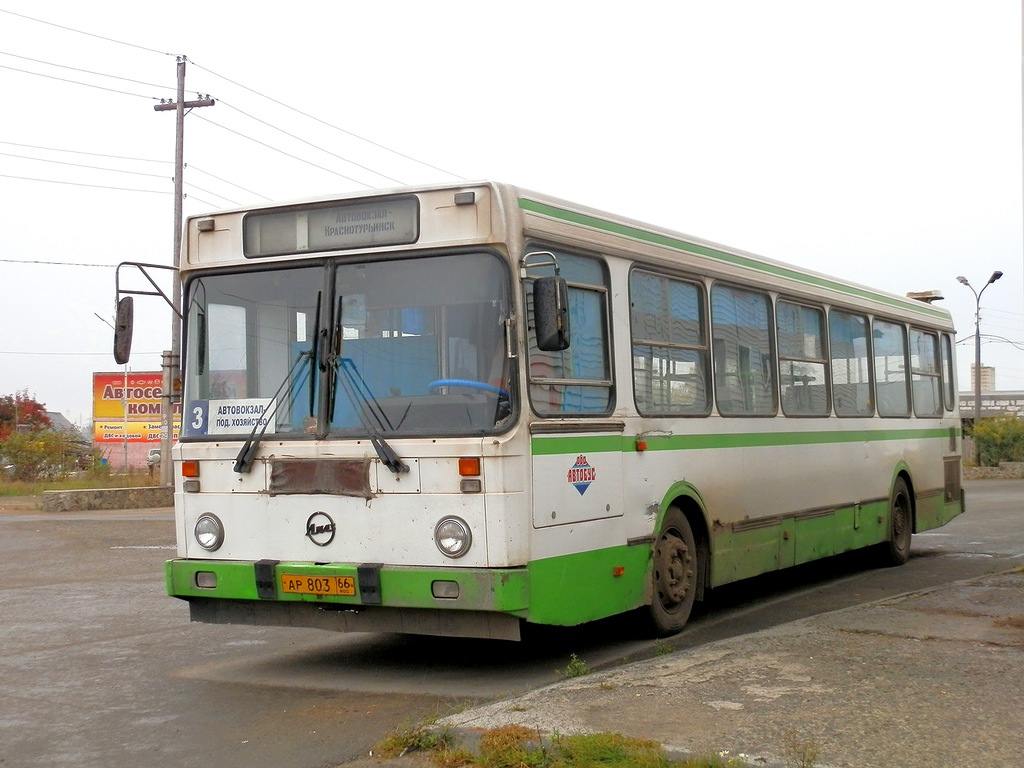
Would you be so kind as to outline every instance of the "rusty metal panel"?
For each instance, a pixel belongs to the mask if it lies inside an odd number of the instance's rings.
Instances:
[[[371,459],[271,459],[270,495],[318,494],[352,496],[368,499],[373,498],[369,477]]]

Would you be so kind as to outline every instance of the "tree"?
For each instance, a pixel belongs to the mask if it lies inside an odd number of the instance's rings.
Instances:
[[[52,424],[46,414],[45,405],[36,401],[26,389],[11,395],[0,396],[0,441],[6,440],[12,433],[16,432],[18,426],[27,426],[29,432],[35,432],[49,428]]]

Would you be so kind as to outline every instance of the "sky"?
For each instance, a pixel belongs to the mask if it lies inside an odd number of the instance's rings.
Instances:
[[[995,366],[997,389],[1024,390],[1024,245],[1022,241],[1022,20],[1019,0],[745,0],[608,3],[520,0],[508,3],[391,0],[388,4],[298,1],[283,6],[186,0],[140,12],[136,1],[0,0],[0,329],[0,395],[23,391],[81,425],[92,420],[92,372],[119,371],[111,353],[116,263],[131,261],[169,265],[173,257],[174,113],[153,110],[161,99],[174,101],[177,56],[186,56],[186,99],[210,95],[217,105],[193,110],[185,119],[185,215],[264,202],[462,179],[503,181],[896,293],[939,289],[957,324],[959,389],[971,390],[976,297],[956,276],[981,289],[995,269],[1005,274],[981,296],[982,364]],[[161,300],[138,297],[132,371],[157,370],[170,341],[171,314]]]

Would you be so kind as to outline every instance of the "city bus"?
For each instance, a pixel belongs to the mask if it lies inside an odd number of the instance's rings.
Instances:
[[[658,636],[682,631],[694,605],[715,587],[853,550],[867,549],[891,565],[908,560],[912,534],[941,526],[964,511],[953,323],[932,292],[904,297],[508,185],[483,181],[370,192],[218,212],[187,219],[182,246],[182,426],[173,451],[177,555],[165,564],[166,592],[189,603],[192,621],[518,640],[525,625],[572,626],[627,612]]]

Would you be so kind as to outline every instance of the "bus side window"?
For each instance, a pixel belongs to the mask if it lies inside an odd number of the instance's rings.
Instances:
[[[827,416],[830,410],[827,386],[827,363],[825,357],[825,329],[824,314],[820,309],[779,301],[777,308],[777,339],[780,363],[780,381],[783,413],[788,416]]]
[[[952,342],[951,337],[947,334],[943,334],[941,338],[941,361],[943,404],[946,412],[952,412],[956,406],[956,387],[953,367]]]
[[[831,360],[833,405],[836,415],[843,417],[870,416],[874,414],[873,400],[871,396],[871,368],[869,364],[868,331],[868,321],[866,316],[835,309],[829,311],[829,344]]]
[[[698,284],[672,279],[634,269],[630,276],[630,307],[634,392],[638,412],[644,415],[680,414],[689,415],[706,415],[710,409],[707,334],[704,317],[704,292]]]
[[[711,292],[715,397],[721,415],[774,415],[776,411],[776,393],[773,372],[775,368],[771,340],[771,301],[767,294],[716,283]]]
[[[572,333],[571,345],[565,350],[542,350],[538,347],[533,316],[533,280],[524,282],[525,298],[528,315],[530,397],[535,411],[543,416],[570,413],[608,413],[612,404],[612,390],[608,327],[607,278],[603,264],[598,259],[564,253],[546,246],[529,244],[526,252],[545,250],[555,254],[562,275],[568,283],[569,323]]]
[[[879,415],[885,417],[906,417],[910,415],[910,408],[907,343],[906,329],[903,325],[876,319],[873,323],[873,348],[877,402]]]
[[[914,412],[917,417],[940,417],[943,411],[938,339],[936,334],[912,329],[910,335],[912,386]]]

